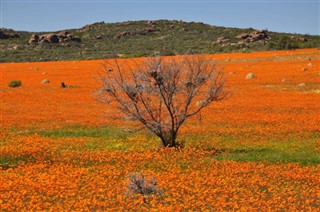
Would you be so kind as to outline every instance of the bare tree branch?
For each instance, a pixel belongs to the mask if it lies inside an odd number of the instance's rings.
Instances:
[[[179,145],[176,141],[179,129],[186,119],[198,113],[203,109],[207,107],[213,102],[219,101],[225,98],[226,94],[223,89],[225,81],[222,73],[217,71],[215,65],[208,59],[203,56],[186,56],[176,59],[161,57],[156,57],[148,58],[143,61],[132,61],[125,63],[116,59],[112,62],[108,62],[104,67],[105,75],[99,75],[102,86],[97,99],[109,105],[111,109],[116,109],[119,113],[120,118],[128,116],[133,120],[139,122],[158,136],[161,140],[163,145],[173,147]]]

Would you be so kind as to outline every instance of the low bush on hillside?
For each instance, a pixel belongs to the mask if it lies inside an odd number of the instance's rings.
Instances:
[[[22,84],[23,83],[19,80],[13,80],[9,82],[8,85],[10,87],[20,87]]]

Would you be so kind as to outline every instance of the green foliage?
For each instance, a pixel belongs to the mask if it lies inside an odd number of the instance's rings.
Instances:
[[[124,132],[123,130],[115,128],[88,128],[79,126],[76,126],[72,127],[66,127],[58,129],[52,130],[30,130],[26,133],[23,134],[28,135],[37,134],[45,137],[62,138],[69,138],[82,137],[95,138],[99,138],[103,137],[104,139],[117,138],[125,138],[128,136],[128,132]]]
[[[298,43],[296,40],[292,40],[289,36],[281,36],[280,39],[269,43],[269,47],[272,49],[276,49],[279,50],[283,49],[287,50],[291,50],[299,48]]]
[[[19,80],[13,80],[9,82],[8,85],[10,87],[20,87],[22,84],[23,83]]]
[[[258,161],[279,162],[284,163],[297,162],[304,165],[309,164],[320,164],[320,156],[317,150],[317,141],[320,135],[318,132],[307,137],[303,136],[293,135],[284,136],[287,138],[283,139],[284,135],[273,135],[269,137],[264,137],[262,142],[260,139],[248,139],[244,142],[240,136],[220,135],[208,135],[189,137],[186,146],[190,143],[195,143],[196,148],[213,149],[218,153],[212,157],[212,159],[219,160],[249,161],[257,162]]]

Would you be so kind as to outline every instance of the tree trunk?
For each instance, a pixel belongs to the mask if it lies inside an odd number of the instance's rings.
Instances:
[[[161,137],[160,138],[164,147],[176,147],[177,145],[176,140],[176,136],[166,135],[164,135]]]

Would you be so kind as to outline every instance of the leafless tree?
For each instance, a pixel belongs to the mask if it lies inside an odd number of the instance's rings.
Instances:
[[[105,69],[104,74],[100,76],[103,85],[99,92],[98,99],[103,101],[120,116],[140,123],[160,138],[164,147],[176,147],[180,145],[177,141],[177,137],[180,127],[185,123],[186,119],[198,113],[213,102],[219,101],[225,98],[223,73],[217,70],[216,66],[206,56],[195,55],[191,56],[182,56],[178,58],[158,57],[151,57],[144,60],[136,60],[128,62],[116,60],[105,65]]]

